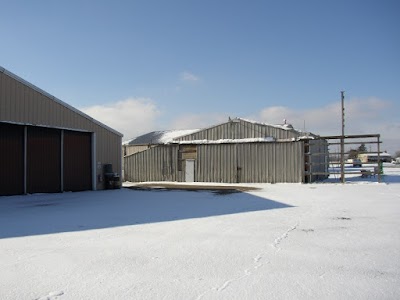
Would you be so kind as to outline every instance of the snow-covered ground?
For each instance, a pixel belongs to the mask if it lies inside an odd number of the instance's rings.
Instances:
[[[261,190],[232,193],[226,192],[166,190],[140,190],[124,189],[107,191],[0,197],[0,299],[322,299],[400,299],[400,168],[387,168],[381,184],[371,179],[360,181],[354,178],[346,186],[339,183],[311,184],[252,184]]]

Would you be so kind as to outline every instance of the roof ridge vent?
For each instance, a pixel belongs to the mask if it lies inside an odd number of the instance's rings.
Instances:
[[[282,125],[284,128],[289,129],[294,129],[292,125],[293,124],[291,124],[286,123]]]

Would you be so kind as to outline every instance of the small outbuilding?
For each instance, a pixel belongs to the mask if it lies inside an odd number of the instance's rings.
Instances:
[[[378,153],[375,153],[372,152],[368,153],[363,153],[358,155],[358,158],[364,163],[374,163],[378,162],[378,156],[381,162],[391,162],[392,160],[392,156],[389,154],[384,152],[380,153],[379,153],[379,157],[378,154]]]
[[[113,174],[121,174],[121,150],[122,134],[94,119],[75,108],[60,100],[5,69],[0,66],[0,195],[11,195],[32,193],[97,190],[106,188],[104,173],[105,165],[109,173],[112,169]]]
[[[124,144],[125,149],[124,164],[124,179],[133,182],[160,181],[195,182],[256,183],[298,182],[310,182],[327,178],[328,174],[328,145],[327,141],[311,133],[305,133],[294,129],[290,124],[272,125],[256,122],[239,118],[235,118],[221,124],[187,133],[177,131],[155,132],[143,135]]]

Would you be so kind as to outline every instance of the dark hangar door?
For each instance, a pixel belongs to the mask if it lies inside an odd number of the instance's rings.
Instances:
[[[0,123],[0,196],[6,195],[24,194],[24,127],[12,124]]]
[[[89,133],[72,131],[64,131],[63,148],[63,156],[64,154],[63,166],[64,191],[75,191],[92,190],[92,174],[91,151],[91,134]]]
[[[61,191],[61,131],[57,129],[38,127],[27,127],[27,193],[40,193],[45,192],[52,193]]]

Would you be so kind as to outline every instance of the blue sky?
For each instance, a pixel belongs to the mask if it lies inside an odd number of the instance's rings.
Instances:
[[[124,133],[125,139],[153,130],[195,128],[207,126],[227,120],[228,116],[249,118],[259,121],[274,124],[286,119],[296,127],[323,134],[340,134],[340,90],[346,91],[346,129],[348,134],[369,133],[381,133],[386,147],[392,152],[400,149],[400,1],[378,1],[189,1],[6,1],[0,0],[0,65],[59,98]]]

